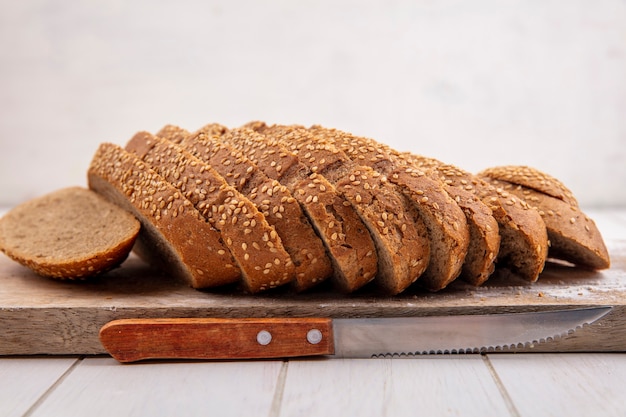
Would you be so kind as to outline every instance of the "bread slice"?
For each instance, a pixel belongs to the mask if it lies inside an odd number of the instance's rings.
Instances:
[[[241,279],[240,271],[223,241],[219,232],[213,228],[181,193],[136,156],[113,144],[103,142],[96,152],[89,167],[88,174],[89,187],[110,201],[130,212],[141,222],[142,229],[134,248],[140,257],[171,275],[185,281],[194,288],[209,288],[237,282]]]
[[[477,174],[481,176],[504,181],[513,184],[520,185],[528,189],[534,190],[561,200],[573,207],[578,207],[578,202],[571,190],[567,187],[559,180],[552,176],[533,167],[517,165],[507,165],[488,168]]]
[[[311,133],[302,128],[282,126],[265,127],[255,126],[262,135],[250,133],[249,129],[242,129],[253,144],[255,141],[260,152],[289,152],[298,157],[298,160],[312,172],[327,179],[354,208],[371,235],[375,245],[379,263],[376,282],[385,291],[391,294],[402,292],[418,279],[426,269],[429,260],[430,244],[425,227],[415,209],[402,194],[379,173],[366,166],[355,164],[341,151],[316,139]]]
[[[298,157],[279,144],[249,129],[235,129],[220,137],[221,141],[235,147],[247,156],[269,177],[279,181],[290,190],[306,212],[328,251],[335,269],[334,282],[337,288],[344,292],[353,292],[373,280],[379,270],[379,259],[371,236],[359,215],[352,206],[324,176],[318,174],[302,163]]]
[[[26,202],[14,208],[0,219],[0,250],[11,258],[41,275],[61,279],[81,279],[102,273],[122,263],[128,255],[139,233],[140,224],[133,215],[106,200],[90,190],[80,187],[68,187]]]
[[[610,257],[601,235],[594,222],[576,206],[571,205],[563,200],[529,188],[503,181],[488,179],[491,184],[524,200],[530,205],[537,208],[546,226],[550,245],[547,255],[552,258],[565,260],[576,265],[594,269],[604,269],[610,267]]]
[[[361,166],[389,181],[387,188],[393,189],[396,194],[404,197],[404,206],[407,213],[411,212],[416,224],[423,223],[426,229],[425,238],[430,243],[430,260],[419,281],[420,285],[434,292],[443,288],[459,276],[467,252],[469,241],[469,231],[464,214],[455,202],[447,194],[437,179],[426,176],[421,172],[402,167],[393,161],[390,154],[377,147],[373,148],[373,155],[369,155],[370,145],[360,149],[357,156],[351,146],[343,146],[344,133],[339,131],[331,131],[318,126],[308,130],[308,136],[296,132],[304,129],[296,129],[287,137],[289,141],[298,143],[306,148],[307,153],[312,146],[306,143],[314,142],[331,150],[337,150],[341,157],[344,165]],[[342,171],[332,166],[335,175],[341,175]],[[382,163],[378,164],[372,163],[374,155]]]
[[[211,224],[214,228],[220,231],[222,237],[242,272],[245,289],[253,293],[286,284],[295,278],[295,270],[291,258],[284,248],[281,240],[273,227],[268,224],[264,216],[251,201],[229,185],[212,167],[185,151],[177,144],[155,136],[147,132],[139,132],[126,144],[126,150],[137,155],[167,181],[178,189]]]
[[[333,274],[333,268],[324,246],[296,199],[288,189],[277,181],[269,178],[248,159],[204,131],[222,131],[218,128],[212,129],[205,127],[200,131],[186,137],[179,145],[198,158],[211,166],[224,178],[227,183],[253,202],[266,219],[269,224],[273,226],[294,263],[296,276],[295,287],[297,291],[303,291],[321,283]]]

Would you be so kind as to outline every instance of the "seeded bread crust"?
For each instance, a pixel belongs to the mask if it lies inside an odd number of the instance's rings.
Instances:
[[[443,163],[435,159],[413,154],[406,154],[402,156],[416,166],[434,170],[448,186],[475,194],[491,211],[497,223],[500,243],[496,259],[496,267],[506,267],[523,278],[531,282],[536,281],[544,267],[547,255],[548,245],[547,231],[539,213],[522,200],[512,198],[508,193],[504,193],[477,176],[452,165]]]
[[[314,172],[325,177],[354,208],[369,231],[375,244],[379,262],[376,283],[387,293],[396,294],[405,290],[423,274],[428,264],[430,252],[430,244],[425,227],[415,209],[380,173],[366,166],[355,164],[342,152],[336,148],[319,140],[303,128],[282,126],[264,127],[252,124],[263,134],[257,142],[275,143],[299,158],[300,162]]]
[[[309,217],[318,234],[326,247],[334,268],[334,284],[340,291],[351,292],[360,288],[375,278],[378,268],[378,260],[373,242],[366,227],[352,207],[337,191],[335,187],[322,176],[315,173],[299,161],[298,157],[277,144],[270,144],[265,137],[248,129],[234,129],[220,137],[220,141],[236,148],[248,157],[269,177],[277,181],[291,191]]]
[[[143,259],[196,288],[209,288],[238,282],[241,277],[240,271],[222,240],[219,232],[213,228],[181,193],[136,156],[113,144],[103,142],[95,153],[88,171],[89,187],[110,201],[130,212],[141,222],[142,229],[133,250]]]
[[[559,180],[546,173],[534,168],[527,166],[507,165],[503,166],[492,167],[482,171],[477,175],[519,185],[545,194],[561,200],[573,207],[578,207],[578,202],[571,191]]]
[[[414,206],[427,228],[431,246],[431,258],[428,267],[419,282],[423,286],[432,290],[442,289],[459,276],[464,265],[470,243],[470,230],[466,218],[457,201],[452,200],[445,187],[439,180],[398,160],[397,156],[386,147],[371,139],[357,137],[335,129],[327,129],[320,126],[314,126],[308,129],[317,136],[318,140],[322,139],[340,149],[354,162],[368,166],[384,175],[406,195]]]
[[[254,293],[283,285],[295,279],[295,270],[291,258],[284,248],[280,238],[272,226],[268,224],[263,214],[259,212],[253,203],[231,186],[210,166],[182,149],[179,145],[145,132],[139,132],[126,144],[126,150],[137,155],[161,176],[180,191],[209,222],[214,228],[220,231],[223,239],[238,265],[243,275],[243,283],[247,291]]]
[[[565,260],[577,265],[594,269],[605,269],[610,267],[610,258],[602,237],[594,222],[581,211],[579,207],[571,205],[563,200],[523,186],[492,179],[488,179],[491,184],[515,195],[537,209],[544,221],[546,226],[550,243],[548,254],[552,258]]]
[[[82,187],[71,187],[55,191],[17,206],[0,219],[0,250],[14,260],[29,268],[40,275],[58,279],[84,279],[104,272],[122,263],[130,252],[139,232],[140,224],[132,215],[93,192]]]
[[[239,152],[219,141],[217,137],[204,133],[208,130],[219,131],[206,127],[184,138],[180,143],[182,147],[212,167],[233,187],[255,204],[269,224],[273,226],[282,240],[284,246],[294,262],[296,277],[295,286],[297,291],[303,291],[321,283],[333,274],[333,267],[322,242],[316,234],[308,218],[306,217],[296,199],[288,189],[277,181],[267,177],[257,166]]]
[[[190,135],[189,131],[177,125],[167,124],[160,129],[154,136],[160,137],[166,139],[175,144],[180,144],[186,137]]]

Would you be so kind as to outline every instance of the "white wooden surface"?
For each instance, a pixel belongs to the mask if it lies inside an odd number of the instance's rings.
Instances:
[[[149,363],[122,365],[107,357],[46,357],[0,358],[0,416],[172,416],[318,416],[499,416],[521,417],[562,416],[626,416],[626,398],[623,394],[626,377],[626,354],[502,354],[418,357],[414,359],[329,360]],[[607,239],[626,239],[626,211],[588,211]]]

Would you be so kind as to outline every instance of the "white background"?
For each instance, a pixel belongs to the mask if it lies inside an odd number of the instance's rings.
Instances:
[[[626,4],[625,0],[525,1],[504,0],[374,1],[129,1],[123,0],[77,1],[0,0],[0,205],[9,206],[67,185],[84,185],[87,166],[99,143],[107,141],[122,145],[138,130],[155,131],[168,122],[193,130],[211,121],[233,127],[254,119],[277,123],[321,124],[372,137],[398,148],[439,158],[472,171],[500,164],[530,164],[564,180],[584,206],[626,206]]]

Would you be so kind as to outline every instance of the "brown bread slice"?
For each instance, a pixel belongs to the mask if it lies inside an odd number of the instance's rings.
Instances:
[[[211,224],[214,228],[220,231],[223,239],[241,270],[245,289],[253,293],[286,284],[295,278],[295,270],[291,258],[284,248],[280,238],[272,226],[268,224],[264,216],[253,203],[226,182],[213,168],[184,150],[178,145],[165,139],[154,136],[147,132],[139,132],[126,144],[126,150],[137,155],[167,181],[178,189]]]
[[[537,208],[545,223],[550,243],[548,254],[552,258],[565,260],[579,266],[595,269],[604,269],[610,267],[610,257],[601,235],[594,222],[581,211],[579,207],[570,204],[563,200],[523,186],[492,179],[488,179],[491,184],[524,200],[530,205]]]
[[[506,267],[523,278],[532,282],[536,281],[544,267],[547,255],[548,245],[547,231],[539,213],[522,200],[513,198],[509,194],[499,190],[482,179],[458,167],[431,158],[413,154],[403,154],[404,158],[411,161],[412,165],[434,170],[448,186],[467,191],[476,195],[484,204],[488,206],[497,222],[500,239],[500,244],[496,260],[496,266]]]
[[[141,232],[135,244],[134,251],[149,263],[186,282],[194,288],[209,288],[238,282],[241,275],[228,249],[224,244],[218,231],[214,229],[181,193],[136,156],[113,144],[103,142],[95,153],[88,171],[89,187],[110,201],[130,212],[141,222]]]
[[[81,279],[102,273],[122,263],[130,253],[141,225],[133,215],[106,200],[92,191],[79,187],[71,187],[58,190],[16,206],[0,219],[0,250],[14,260],[43,276],[61,279]]]
[[[446,213],[451,204],[443,192],[447,193],[464,213],[469,231],[469,240],[466,254],[464,258],[460,277],[476,286],[482,284],[494,270],[496,256],[499,249],[500,240],[497,223],[489,208],[475,196],[463,189],[450,187],[442,183],[439,177],[431,178],[418,166],[413,166],[400,154],[386,145],[369,138],[359,137],[339,130],[314,126],[309,129],[345,152],[352,160],[369,166],[383,174],[391,177],[391,181],[403,186],[402,189],[410,195],[413,200],[425,209],[432,208],[429,213],[422,213],[429,218],[435,218],[438,223],[450,224],[453,228],[459,214],[458,210]],[[442,243],[438,251],[446,251],[449,240],[434,238]],[[446,264],[447,260],[443,258],[439,264]],[[435,271],[434,275],[439,275],[440,271]],[[423,197],[428,199],[422,204]],[[430,227],[435,231],[439,229]],[[407,182],[410,176],[411,182]]]
[[[332,275],[333,271],[332,265],[322,242],[315,232],[308,218],[306,217],[296,199],[288,189],[277,181],[267,177],[247,158],[221,142],[215,137],[205,133],[209,129],[205,127],[198,132],[187,136],[179,143],[182,147],[201,160],[210,165],[233,187],[255,204],[268,221],[275,229],[292,259],[295,266],[296,280],[296,289],[300,291],[310,288],[322,282]]]
[[[220,140],[242,151],[269,177],[279,181],[291,190],[311,219],[331,256],[335,272],[334,283],[343,292],[355,291],[374,279],[378,270],[378,259],[373,241],[367,229],[354,209],[337,191],[335,187],[322,176],[317,174],[300,162],[298,157],[276,143],[266,142],[265,137],[247,129],[235,129],[221,136]]]
[[[430,245],[425,228],[413,206],[380,174],[368,167],[355,164],[340,151],[333,147],[315,143],[309,132],[303,129],[287,127],[268,127],[260,125],[249,125],[256,128],[261,135],[245,128],[239,130],[251,149],[270,160],[274,155],[288,153],[298,158],[298,161],[312,172],[327,179],[354,208],[368,230],[373,239],[378,257],[378,265],[377,284],[386,292],[396,294],[404,290],[420,277],[428,265]],[[272,161],[278,165],[285,166],[280,161]]]
[[[478,175],[519,185],[545,194],[561,200],[573,207],[578,207],[578,202],[569,188],[564,185],[561,181],[550,175],[535,168],[527,166],[510,165],[487,168],[478,174]]]

